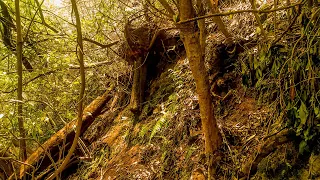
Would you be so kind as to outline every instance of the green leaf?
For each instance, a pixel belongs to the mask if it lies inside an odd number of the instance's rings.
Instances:
[[[260,68],[259,67],[256,71],[256,78],[259,79],[260,79],[261,76],[262,78],[262,72]]]
[[[317,119],[320,119],[320,111],[318,107],[314,107],[314,114],[315,114]]]
[[[319,108],[318,107],[314,107],[314,109],[315,115],[319,115]]]
[[[165,117],[161,117],[156,123],[152,130],[149,141],[151,141],[151,140],[157,132],[161,130],[161,129],[165,123],[166,122],[166,118]]]
[[[259,62],[257,58],[255,56],[254,59],[254,63],[253,61],[254,69],[257,69],[259,66]]]
[[[259,34],[261,33],[261,29],[258,27],[257,26],[256,33]]]
[[[308,146],[306,141],[301,141],[299,145],[299,153],[302,154],[307,150],[308,150]]]
[[[298,111],[299,117],[301,121],[300,123],[303,125],[306,123],[308,115],[308,113],[306,105],[302,102],[301,101],[301,105]]]

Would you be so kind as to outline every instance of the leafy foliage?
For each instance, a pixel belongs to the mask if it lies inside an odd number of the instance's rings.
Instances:
[[[284,41],[277,44],[270,43],[259,46],[259,52],[253,56],[253,67],[243,71],[246,77],[251,77],[251,85],[254,85],[260,91],[259,98],[264,102],[276,102],[278,109],[277,114],[286,113],[286,118],[285,122],[287,127],[294,128],[298,137],[302,139],[299,148],[301,153],[309,149],[309,144],[313,142],[320,134],[319,104],[320,92],[319,76],[320,68],[320,56],[319,45],[320,41],[314,37],[319,36],[319,8],[315,8],[312,12],[308,7],[304,6],[301,13],[297,18],[299,25],[293,30],[301,35],[294,38],[283,36]]]

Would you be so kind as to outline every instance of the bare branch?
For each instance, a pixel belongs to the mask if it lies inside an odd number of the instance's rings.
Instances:
[[[106,49],[104,48],[109,48],[116,44],[120,42],[120,40],[118,40],[114,42],[107,44],[103,44],[94,40],[86,38],[83,38],[83,41],[86,41],[94,44],[101,47],[101,48]]]
[[[293,7],[298,6],[303,4],[301,1],[300,3],[296,3],[289,6],[279,7],[281,8],[276,8],[268,10],[252,10],[254,9],[244,10],[232,11],[220,13],[209,14],[204,16],[197,17],[182,21],[178,22],[177,25],[186,23],[199,20],[201,19],[213,17],[220,16],[227,16],[235,14],[246,13],[259,13],[257,14],[269,13],[277,11],[279,11],[292,8]]]

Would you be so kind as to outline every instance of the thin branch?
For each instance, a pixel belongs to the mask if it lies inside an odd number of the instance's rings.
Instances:
[[[169,15],[171,14],[167,14],[163,12],[157,8],[152,4],[151,3],[149,0],[146,0],[146,1],[150,6],[152,8],[161,14],[169,18],[170,19],[174,18],[171,16]]]
[[[260,17],[258,14],[259,13],[253,13],[256,19],[258,25],[261,31],[261,33],[264,37],[266,41],[267,39],[267,35],[265,31],[261,22]],[[254,0],[250,0],[251,6],[253,10],[257,10],[256,5],[256,1]]]
[[[104,65],[110,65],[114,62],[106,61],[101,61],[103,62],[99,62],[91,64],[84,66],[85,69],[97,67]],[[69,69],[80,69],[80,66],[74,65],[69,65]]]
[[[43,0],[41,4],[40,6],[39,4],[39,6],[35,13],[34,14],[33,18],[32,16],[31,22],[30,22],[26,32],[24,40],[26,40],[30,31],[32,25],[35,19],[37,13],[40,9],[41,5],[43,4],[44,0]]]
[[[209,14],[207,15],[193,18],[175,23],[178,25],[195,21],[206,18],[214,17],[219,16],[227,16],[235,14],[246,13],[259,13],[257,14],[269,13],[277,11],[279,11],[291,8],[297,6],[304,4],[302,3],[296,3],[289,6],[279,7],[281,8],[276,8],[268,10],[252,10],[254,9],[244,10],[232,11],[220,13]]]
[[[83,41],[86,41],[94,44],[101,47],[102,49],[109,48],[116,44],[120,42],[120,40],[118,40],[114,42],[107,44],[103,44],[94,40],[86,38],[83,38]]]
[[[70,159],[73,154],[74,150],[75,150],[78,143],[78,139],[81,133],[82,121],[83,111],[83,107],[85,88],[85,75],[83,47],[83,42],[81,26],[81,22],[80,17],[77,6],[76,0],[71,0],[72,8],[75,14],[76,21],[77,35],[77,42],[79,46],[80,50],[77,54],[78,54],[79,61],[80,67],[80,71],[81,81],[79,98],[78,109],[78,117],[75,135],[71,146],[67,155],[58,169],[52,174],[48,177],[48,180],[51,180],[55,178],[58,178],[59,174],[64,170]]]
[[[52,70],[47,72],[46,72],[38,75],[33,78],[32,78],[29,80],[23,83],[23,87],[24,86],[32,82],[41,77],[52,74],[52,73],[56,72],[56,70]],[[11,93],[17,90],[17,88],[14,88],[14,89],[8,91],[4,91],[1,93]]]
[[[47,27],[56,33],[60,32],[53,27],[46,23],[46,21],[45,21],[43,13],[41,7],[43,3],[42,1],[41,5],[38,0],[35,0],[36,3],[39,9],[39,13],[42,23]]]
[[[298,15],[301,13],[297,13],[290,24],[284,32],[272,43],[274,45],[281,40],[284,35],[290,30],[295,23],[298,17]]]
[[[173,10],[169,4],[166,0],[158,0],[162,6],[166,9],[166,12],[167,10],[169,14],[172,18],[174,14],[175,14]]]

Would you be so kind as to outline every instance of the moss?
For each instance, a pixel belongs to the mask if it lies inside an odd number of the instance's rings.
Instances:
[[[129,106],[127,107],[122,111],[120,116],[122,117],[126,117],[126,118],[134,120],[135,116],[135,114],[131,111]]]
[[[141,120],[145,119],[153,113],[153,111],[156,107],[156,106],[162,102],[165,102],[172,93],[174,92],[175,88],[173,81],[173,80],[169,74],[169,71],[163,74],[165,74],[167,75],[163,77],[161,76],[159,80],[152,85],[150,95],[145,103],[145,105],[143,106],[141,114],[139,118]]]

